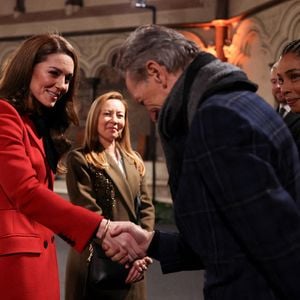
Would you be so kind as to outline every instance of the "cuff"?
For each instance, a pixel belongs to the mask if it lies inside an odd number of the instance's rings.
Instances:
[[[147,251],[147,255],[158,260],[159,260],[159,251],[160,235],[160,231],[156,230],[155,231],[152,240],[149,246]]]

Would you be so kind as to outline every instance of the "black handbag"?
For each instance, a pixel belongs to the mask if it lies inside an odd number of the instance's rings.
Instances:
[[[90,253],[91,251],[89,266],[88,265],[87,285],[93,289],[109,290],[112,289],[127,289],[130,285],[126,284],[125,281],[130,269],[126,269],[125,266],[113,261],[106,256],[101,246],[97,242],[93,241],[90,245]]]
[[[130,269],[126,269],[124,265],[113,261],[106,256],[100,244],[93,240],[90,245],[90,255],[88,259],[87,285],[88,289],[98,290],[122,289],[130,288],[130,284],[126,284],[125,281]],[[115,204],[115,195],[114,184],[104,171],[89,165],[90,169],[94,175],[94,188],[96,192],[102,186],[107,186],[104,190],[104,197],[99,199],[99,204],[102,208],[103,214],[106,218],[110,218],[110,213],[112,208]],[[141,204],[140,195],[135,198],[135,205],[137,217],[137,224],[139,221],[139,212]]]

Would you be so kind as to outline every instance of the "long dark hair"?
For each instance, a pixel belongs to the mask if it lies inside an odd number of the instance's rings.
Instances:
[[[74,108],[74,103],[75,93],[77,89],[79,72],[78,69],[78,56],[72,45],[64,38],[58,34],[54,33],[48,33],[33,36],[25,40],[14,52],[9,59],[5,62],[1,73],[0,86],[0,97],[5,99],[11,103],[21,115],[33,115],[46,116],[47,122],[47,126],[49,130],[59,157],[69,150],[70,145],[64,134],[71,123],[78,125],[78,118]],[[36,100],[32,97],[29,97],[30,88],[30,84],[33,72],[34,66],[46,60],[50,54],[62,53],[71,57],[74,63],[74,71],[73,78],[70,83],[68,91],[57,102],[54,107],[50,109],[46,109]]]

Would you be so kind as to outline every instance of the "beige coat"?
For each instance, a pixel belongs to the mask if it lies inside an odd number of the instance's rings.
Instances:
[[[108,211],[96,203],[96,199],[103,199],[107,190],[107,186],[103,181],[95,179],[95,175],[89,167],[80,149],[70,151],[67,161],[68,172],[66,178],[68,191],[71,202],[102,214],[112,220],[136,222],[137,217],[135,210],[134,200],[140,191],[141,204],[140,213],[140,225],[147,230],[153,230],[155,218],[154,211],[154,207],[148,195],[145,182],[145,178],[141,178],[132,160],[123,153],[122,155],[126,177],[126,179],[116,163],[108,154],[107,157],[110,167],[105,171],[114,184],[115,196],[115,206]],[[81,255],[71,249],[68,258],[66,273],[66,300],[83,300],[85,282],[87,267],[87,258],[89,253],[87,248]],[[129,292],[115,291],[111,291],[107,294],[102,294],[96,299],[103,300],[117,299],[122,300],[142,300],[146,298],[145,280],[131,285]],[[98,187],[95,190],[95,181]]]

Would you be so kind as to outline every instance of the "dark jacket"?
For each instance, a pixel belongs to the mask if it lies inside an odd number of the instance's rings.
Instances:
[[[287,115],[283,118],[291,133],[297,146],[299,154],[300,152],[300,115],[299,113],[295,113],[290,111]]]
[[[170,186],[174,203],[176,221],[180,234],[161,234],[155,239],[156,249],[152,255],[159,259],[164,273],[194,268],[203,268],[207,271],[204,291],[205,299],[242,300],[300,299],[300,212],[299,208],[300,186],[300,166],[296,146],[285,124],[273,108],[256,94],[252,85],[238,72],[229,73],[214,83],[208,77],[213,75],[215,65],[222,68],[222,62],[217,62],[207,54],[202,54],[191,64],[175,85],[160,114],[159,128],[170,177]],[[197,104],[191,112],[189,103],[198,97]],[[186,84],[191,81],[190,88],[186,90]],[[207,86],[206,91],[200,91],[203,86]],[[209,83],[203,80],[206,75]]]

